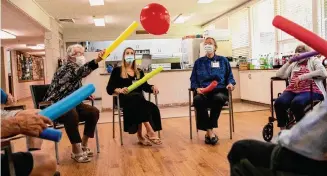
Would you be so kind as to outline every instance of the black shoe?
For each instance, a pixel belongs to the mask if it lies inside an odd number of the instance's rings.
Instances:
[[[205,135],[205,144],[211,144],[211,140],[209,136]]]
[[[216,145],[219,140],[218,136],[216,134],[214,138],[213,136],[211,139],[211,143],[212,145]]]
[[[60,176],[60,172],[58,171],[56,171],[54,175],[55,176]]]

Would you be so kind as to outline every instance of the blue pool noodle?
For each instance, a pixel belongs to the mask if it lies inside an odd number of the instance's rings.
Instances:
[[[95,90],[95,88],[93,84],[89,84],[80,88],[68,96],[52,105],[46,108],[39,113],[39,114],[44,116],[47,117],[53,121],[55,120],[67,112],[74,108],[91,95]],[[40,134],[40,138],[51,140],[57,142],[59,142],[61,138],[62,134],[62,132],[58,130],[56,130],[52,128],[47,128]]]

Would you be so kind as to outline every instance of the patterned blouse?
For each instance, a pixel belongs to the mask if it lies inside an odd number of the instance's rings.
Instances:
[[[58,69],[56,73],[55,73],[50,86],[44,98],[44,101],[49,101],[56,102],[64,98],[72,93],[78,89],[82,86],[82,78],[86,77],[87,76],[94,70],[98,68],[98,64],[93,60],[87,63],[80,67],[74,62],[68,59],[66,64],[65,64]]]
[[[299,64],[299,70],[293,70],[294,73],[293,76],[290,81],[290,85],[287,87],[285,91],[290,91],[296,93],[306,92],[310,92],[311,90],[310,86],[313,84],[312,88],[314,93],[322,94],[322,93],[319,89],[315,82],[311,79],[303,80],[299,82],[298,87],[297,89],[295,86],[295,79],[304,74],[310,73],[309,69],[307,67],[307,62],[302,62],[304,63]]]

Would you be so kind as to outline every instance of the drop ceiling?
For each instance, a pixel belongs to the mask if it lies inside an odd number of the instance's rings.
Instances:
[[[196,0],[155,0],[157,1],[149,0],[104,0],[105,2],[103,6],[90,6],[89,0],[36,0],[37,3],[56,19],[74,19],[76,23],[61,23],[64,28],[96,28],[93,23],[93,16],[100,17],[104,17],[106,22],[106,28],[124,28],[129,25],[133,21],[139,21],[139,15],[143,7],[150,3],[155,2],[159,3],[165,6],[170,13],[172,19],[180,14],[187,15],[193,15],[188,21],[183,24],[172,24],[175,25],[182,25],[184,26],[195,25],[199,26],[213,18],[247,1],[248,0],[215,0],[211,3],[207,4],[198,4]]]

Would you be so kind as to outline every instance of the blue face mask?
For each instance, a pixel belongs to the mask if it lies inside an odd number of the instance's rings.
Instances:
[[[135,60],[134,55],[125,55],[125,61],[130,64],[132,64],[134,60]]]

